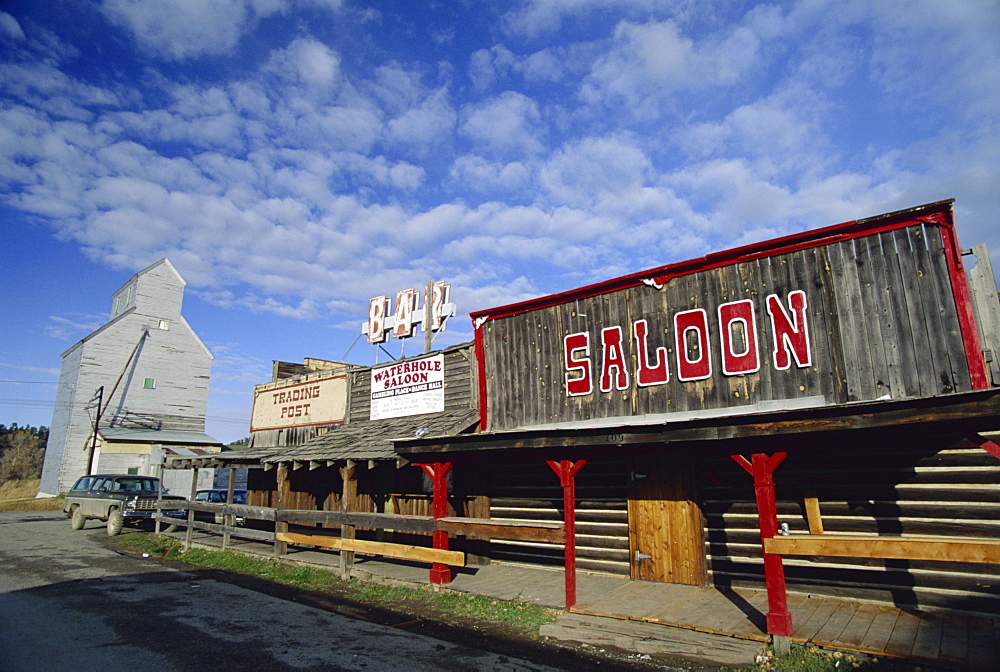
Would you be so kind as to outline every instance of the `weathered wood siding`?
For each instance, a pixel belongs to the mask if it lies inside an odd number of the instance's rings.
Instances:
[[[623,460],[591,460],[576,476],[576,543],[577,565],[580,569],[630,575],[627,490],[627,467]],[[543,459],[510,458],[497,461],[480,470],[480,479],[488,484],[490,500],[490,518],[500,521],[536,521],[563,522],[563,495],[558,478]],[[562,566],[564,561],[563,545],[549,543],[494,540],[490,543],[489,554],[492,559],[523,563]]]
[[[994,272],[986,244],[972,246],[972,251],[977,260],[976,264],[970,271],[970,289],[975,308],[977,321],[982,337],[982,344],[992,384],[1000,386],[1000,302]]]
[[[764,402],[835,404],[884,398],[924,397],[971,390],[971,380],[955,301],[952,295],[940,226],[916,223],[911,226],[668,278],[660,290],[643,284],[486,321],[481,328],[489,428],[494,430],[605,418],[729,409],[751,409]],[[723,373],[718,306],[745,300],[752,302],[760,370],[735,376]],[[776,368],[774,329],[768,311],[767,296],[774,295],[792,318],[791,292],[805,292],[811,362],[807,367],[792,358],[787,369]],[[711,376],[703,380],[680,381],[674,322],[677,312],[703,309],[707,315]],[[581,375],[564,367],[564,337],[582,332],[589,335],[593,391],[579,396],[568,396],[566,379]],[[641,358],[632,327],[640,319],[648,321],[648,360],[652,365],[657,348],[667,348],[670,378],[666,384],[638,386],[636,372]],[[624,366],[629,375],[626,389],[600,390],[602,363],[609,353],[602,345],[602,329],[620,327]],[[747,349],[746,335],[735,324],[733,353]],[[689,342],[688,360],[701,356]],[[573,358],[582,359],[586,354],[580,349]]]
[[[816,490],[825,532],[882,535],[951,535],[993,538],[1000,536],[1000,461],[981,449],[964,443],[941,449],[945,442],[896,435],[862,441],[811,439],[799,450],[792,450],[774,474],[779,521],[788,523],[793,534],[808,532],[803,499],[806,490]],[[898,606],[922,606],[966,610],[994,614],[1000,613],[1000,565],[850,558],[786,558],[784,562],[789,590],[894,603]],[[763,587],[764,581],[756,506],[751,478],[724,453],[704,459],[700,489],[705,517],[711,582],[720,587]]]

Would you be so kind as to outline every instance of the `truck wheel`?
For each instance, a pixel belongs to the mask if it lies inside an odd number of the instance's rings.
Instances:
[[[122,532],[124,524],[124,519],[119,510],[111,510],[109,514],[107,522],[107,532],[108,536],[115,536]]]
[[[74,530],[82,530],[86,522],[86,517],[82,513],[79,507],[75,507],[71,513],[71,528]]]

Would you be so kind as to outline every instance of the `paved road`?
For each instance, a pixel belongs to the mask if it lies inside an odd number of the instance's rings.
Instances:
[[[102,544],[103,527],[92,521],[83,531],[72,531],[68,520],[59,512],[0,512],[0,672],[142,670],[393,670],[550,670],[543,666],[437,640],[309,607],[215,580],[205,572],[168,569],[155,562],[119,555]]]

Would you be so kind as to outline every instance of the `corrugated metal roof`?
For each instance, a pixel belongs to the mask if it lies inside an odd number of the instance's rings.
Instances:
[[[275,463],[295,461],[396,459],[392,440],[419,436],[428,437],[451,435],[466,432],[478,424],[479,411],[475,409],[464,409],[460,411],[450,411],[370,421],[348,423],[337,427],[299,446],[278,449],[271,455],[261,460],[266,463]]]
[[[124,442],[175,445],[202,445],[221,446],[222,442],[202,432],[170,430],[157,430],[122,428],[101,428],[97,431],[103,439],[109,442]]]

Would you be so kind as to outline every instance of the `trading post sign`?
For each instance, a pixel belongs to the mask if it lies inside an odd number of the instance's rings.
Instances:
[[[473,313],[480,373],[480,402],[487,428],[502,429],[641,416],[670,419],[950,394],[988,386],[953,220],[950,200],[909,210],[842,224],[674,264],[541,299]]]
[[[303,426],[335,424],[344,422],[347,408],[348,388],[346,375],[339,375],[288,384],[279,381],[256,386],[251,419],[251,431]]]

